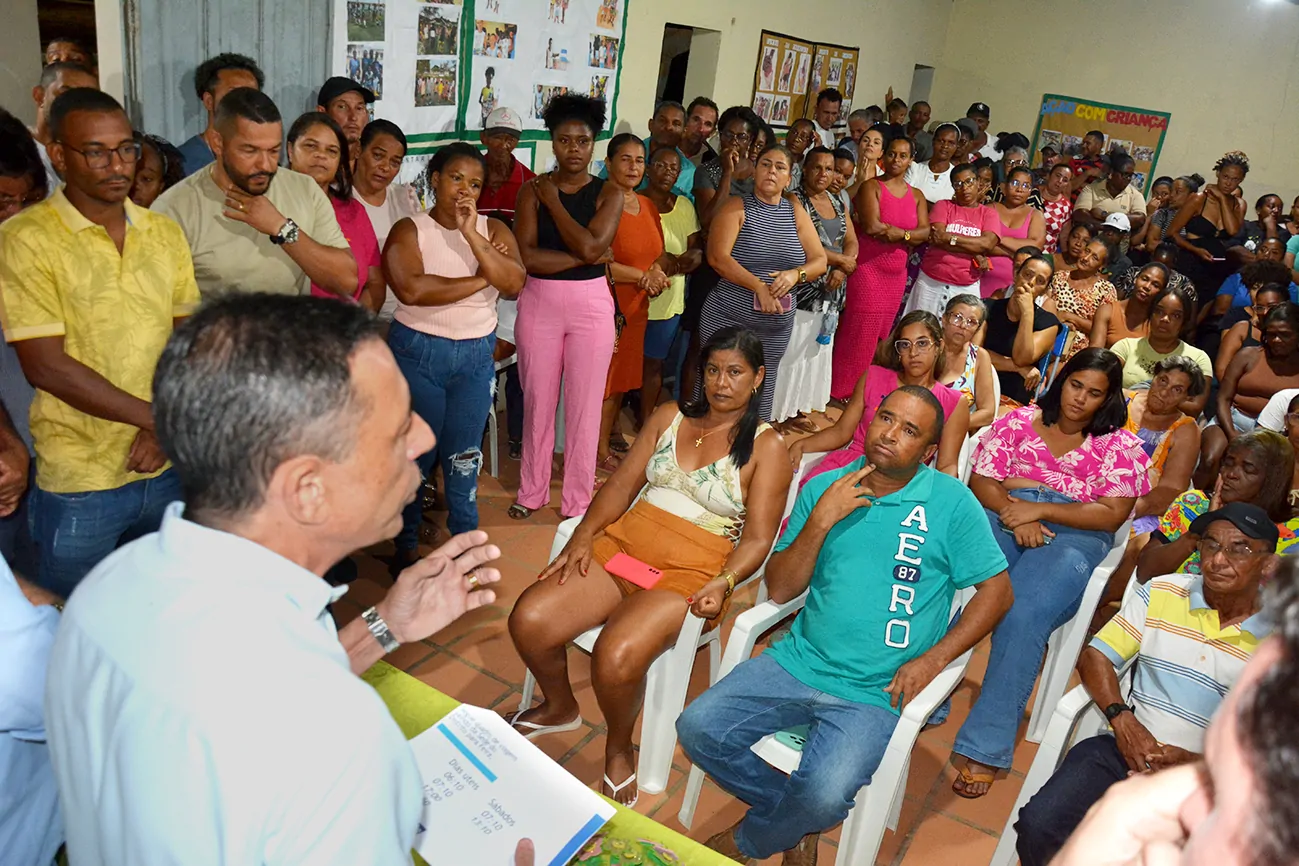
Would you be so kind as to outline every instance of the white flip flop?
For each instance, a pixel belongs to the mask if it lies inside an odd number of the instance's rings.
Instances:
[[[533,740],[544,735],[571,731],[579,729],[583,723],[580,714],[568,723],[547,726],[525,721],[520,721],[519,716],[526,710],[519,710],[510,718],[509,723],[512,727],[521,727],[530,729],[524,735],[526,739]]]
[[[607,775],[603,775],[603,781],[612,791],[612,798],[616,803],[618,793],[623,789],[636,781],[636,774],[632,773],[623,783],[615,785]],[[639,789],[636,795],[629,803],[619,803],[622,807],[630,809],[634,807],[638,801],[639,797]]]

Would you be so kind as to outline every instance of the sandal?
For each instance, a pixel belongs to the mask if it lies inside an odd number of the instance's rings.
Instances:
[[[958,778],[953,782],[952,790],[959,796],[968,800],[978,799],[990,792],[991,786],[996,780],[996,772],[980,773],[971,773],[967,766],[958,770]],[[971,794],[966,792],[966,787],[977,783],[987,783],[989,787],[983,793]],[[961,788],[956,787],[956,780],[962,784]]]
[[[615,436],[608,439],[608,446],[611,451],[620,454],[625,454],[629,452],[631,446],[622,438]]]
[[[571,731],[579,729],[583,723],[580,714],[568,723],[547,726],[525,721],[520,721],[519,717],[527,710],[518,710],[507,722],[513,727],[521,727],[529,729],[527,733],[520,732],[530,741],[544,735]]]
[[[526,507],[516,502],[509,507],[507,514],[511,519],[518,520],[525,520],[531,517],[535,510]]]
[[[620,784],[614,784],[607,774],[603,776],[603,783],[608,786],[612,793],[610,797],[615,803],[627,809],[633,809],[639,798],[639,789],[636,795],[628,803],[621,803],[616,799],[619,792],[636,781],[636,774],[632,773]]]

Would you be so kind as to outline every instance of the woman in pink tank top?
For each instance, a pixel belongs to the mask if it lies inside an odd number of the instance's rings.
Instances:
[[[476,485],[482,462],[481,442],[493,395],[497,297],[516,297],[527,277],[515,238],[502,222],[479,215],[475,206],[486,176],[485,159],[475,146],[455,142],[440,149],[428,165],[429,183],[437,198],[433,209],[395,223],[384,251],[384,264],[399,302],[388,337],[389,346],[409,386],[412,408],[434,431],[437,449],[418,458],[422,476],[427,477],[436,458],[443,470],[450,533],[457,534],[478,528]],[[416,559],[422,510],[418,498],[405,508],[393,568],[405,567]]]
[[[1010,286],[1013,280],[1012,260],[1018,249],[1024,245],[1044,249],[1046,233],[1043,213],[1027,203],[1033,188],[1032,170],[1023,165],[1009,170],[1001,188],[1002,200],[992,205],[1001,224],[1000,242],[988,258],[991,268],[980,281],[980,295],[986,299]]]
[[[884,398],[900,385],[915,385],[930,389],[944,409],[945,424],[933,464],[940,471],[956,477],[960,451],[968,430],[970,401],[963,393],[936,381],[943,359],[943,330],[938,318],[926,311],[914,311],[905,315],[879,347],[874,362],[857,383],[852,399],[834,426],[792,443],[789,448],[793,462],[798,466],[804,454],[830,452],[800,483],[820,473],[845,466],[864,455],[866,431]]]

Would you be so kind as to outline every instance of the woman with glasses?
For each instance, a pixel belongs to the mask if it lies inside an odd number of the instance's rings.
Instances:
[[[1262,337],[1261,324],[1270,312],[1290,300],[1289,291],[1283,283],[1267,283],[1254,288],[1250,293],[1252,302],[1249,306],[1230,311],[1229,321],[1223,324],[1225,328],[1214,364],[1215,374],[1220,381],[1224,376],[1231,362],[1241,349],[1260,346]]]
[[[926,162],[913,162],[909,165],[905,179],[908,185],[918,190],[931,206],[939,202],[952,199],[954,191],[950,174],[961,131],[954,123],[942,123],[935,129],[933,136],[933,156]]]
[[[864,455],[866,433],[883,399],[902,385],[913,385],[930,389],[943,407],[945,422],[935,459],[935,468],[955,477],[958,473],[959,453],[968,430],[970,402],[961,392],[938,381],[944,359],[942,326],[937,318],[925,311],[914,311],[903,316],[886,340],[879,344],[874,362],[860,379],[849,403],[833,426],[790,444],[789,450],[792,461],[797,467],[805,453],[831,452],[800,483],[820,473],[845,466]]]
[[[1168,284],[1169,269],[1158,262],[1152,262],[1139,269],[1132,283],[1132,291],[1122,300],[1116,299],[1107,303],[1097,311],[1090,336],[1091,345],[1110,348],[1123,339],[1144,337],[1149,331],[1149,323],[1152,301]]]
[[[1272,396],[1283,389],[1299,387],[1299,306],[1287,302],[1272,310],[1263,320],[1260,346],[1241,349],[1235,356],[1221,378],[1216,405],[1216,415],[1203,432],[1200,464],[1196,474],[1197,485],[1206,489],[1211,486],[1218,471],[1218,464],[1228,443],[1241,434],[1254,429],[1257,417]]]
[[[930,210],[928,244],[921,262],[920,270],[906,305],[906,311],[924,310],[940,316],[952,296],[964,293],[978,293],[977,286],[984,272],[977,259],[990,255],[1000,241],[1001,224],[995,209],[980,203],[980,181],[974,167],[968,163],[951,168],[951,179],[955,194],[954,200],[937,202]]]
[[[1019,406],[1028,404],[1033,398],[1041,381],[1040,361],[1051,351],[1061,326],[1058,319],[1038,305],[1037,300],[1045,295],[1054,272],[1051,259],[1043,254],[1025,258],[1019,265],[1011,292],[1008,297],[987,302],[987,313],[984,326],[974,340],[988,351],[991,363],[998,376],[1003,402]]]
[[[724,327],[736,326],[752,330],[762,341],[766,365],[776,370],[788,346],[794,323],[794,287],[817,279],[826,273],[828,259],[810,215],[796,199],[785,196],[792,160],[787,149],[778,144],[767,148],[758,158],[753,192],[741,198],[728,198],[716,216],[708,236],[708,260],[720,278],[701,310],[698,335],[702,345]],[[775,390],[775,375],[764,378],[759,397],[759,415],[765,422],[772,419]]]
[[[980,295],[985,298],[999,296],[1013,281],[1012,258],[1020,247],[1027,246],[1042,248],[1046,241],[1045,226],[1042,211],[1030,203],[1029,197],[1033,190],[1031,170],[1023,162],[1008,169],[1007,178],[999,187],[999,196],[992,206],[999,220],[998,242],[988,259],[990,267],[980,281]]]
[[[840,197],[830,194],[829,189],[835,173],[833,151],[819,146],[810,150],[805,160],[801,183],[793,193],[813,222],[830,268],[823,277],[794,287],[795,317],[790,344],[779,366],[773,408],[773,420],[784,427],[784,432],[811,432],[817,426],[806,417],[807,413],[825,411],[831,395],[831,372],[835,335],[833,330],[823,339],[828,317],[836,317],[842,308],[845,285],[857,268],[858,240],[851,218]]]
[[[848,279],[844,312],[835,342],[830,396],[838,400],[848,399],[875,356],[877,347],[891,330],[906,289],[908,255],[927,240],[929,223],[928,204],[922,194],[905,180],[911,164],[913,143],[904,136],[890,142],[884,160],[883,174],[864,183],[854,201],[858,218],[858,267]]]
[[[979,332],[984,320],[985,308],[978,296],[966,294],[953,297],[948,303],[942,320],[944,354],[939,382],[964,394],[970,404],[969,432],[973,432],[993,422],[997,412],[993,382],[994,373],[989,352],[973,342],[973,337]]]
[[[1295,465],[1295,451],[1286,436],[1269,430],[1255,430],[1236,437],[1223,454],[1221,469],[1211,493],[1202,488],[1188,490],[1177,497],[1162,515],[1137,560],[1136,573],[1138,581],[1144,583],[1155,577],[1173,573],[1200,573],[1199,538],[1188,531],[1196,517],[1233,502],[1246,502],[1262,508],[1277,525],[1282,535],[1276,552],[1285,552],[1296,543],[1295,522],[1290,520],[1291,509],[1289,499]]]
[[[1038,405],[1019,408],[995,422],[976,450],[969,486],[984,507],[994,536],[1007,558],[1015,602],[994,631],[988,665],[980,694],[956,738],[953,751],[967,759],[952,787],[955,794],[968,799],[985,796],[999,771],[1010,768],[1017,732],[1052,632],[1075,613],[1092,572],[1112,547],[1115,533],[1128,517],[1137,498],[1149,493],[1148,459],[1138,438],[1123,428],[1128,418],[1121,386],[1122,364],[1104,348],[1079,352],[1065,367]]]
[[[1077,332],[1065,352],[1066,360],[1090,345],[1089,340],[1097,311],[1105,304],[1117,299],[1116,290],[1103,271],[1112,250],[1103,240],[1095,239],[1086,245],[1073,268],[1065,271],[1056,270],[1042,307]]]
[[[287,137],[288,168],[312,178],[327,195],[356,262],[358,277],[356,292],[347,300],[363,304],[376,313],[381,307],[386,289],[383,276],[380,248],[366,211],[354,196],[345,134],[334,119],[323,112],[311,111],[300,116],[290,128]],[[312,282],[311,294],[318,297],[340,297]]]
[[[1060,237],[1067,236],[1073,208],[1070,191],[1072,178],[1072,171],[1067,161],[1057,163],[1048,170],[1044,182],[1037,191],[1042,203],[1043,219],[1045,235],[1043,250],[1049,253],[1058,252]]]

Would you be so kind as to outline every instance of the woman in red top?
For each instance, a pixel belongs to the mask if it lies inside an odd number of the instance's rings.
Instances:
[[[663,233],[658,211],[649,199],[635,191],[644,177],[646,152],[643,142],[633,134],[621,134],[611,139],[606,156],[607,179],[621,191],[623,198],[623,214],[611,246],[613,260],[608,266],[619,308],[626,321],[616,342],[608,374],[602,411],[598,454],[600,471],[612,472],[618,464],[611,451],[625,453],[629,447],[621,437],[613,438],[614,425],[625,392],[641,388],[644,359],[644,344],[650,300],[669,286],[667,269],[675,269],[675,263],[665,252]]]
[[[1062,161],[1051,168],[1040,191],[1044,206],[1043,219],[1046,231],[1045,241],[1043,250],[1049,254],[1057,251],[1060,238],[1067,236],[1067,228],[1070,223],[1073,206],[1070,190],[1073,173],[1068,163]]]

